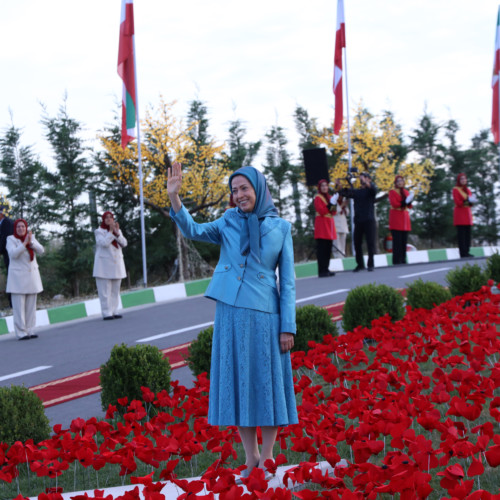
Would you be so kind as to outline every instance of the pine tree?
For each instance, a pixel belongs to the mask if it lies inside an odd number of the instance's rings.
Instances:
[[[436,123],[430,114],[424,109],[424,113],[410,136],[410,150],[417,154],[420,161],[429,160],[434,166],[434,170],[430,178],[430,191],[420,193],[414,204],[414,209],[412,215],[412,232],[421,238],[427,240],[430,247],[439,247],[448,244],[455,239],[452,221],[453,207],[450,196],[452,186],[446,166],[445,147],[440,136],[442,126]]]
[[[42,122],[46,130],[46,137],[52,148],[55,161],[55,172],[48,172],[49,184],[45,191],[48,200],[48,221],[59,225],[61,229],[61,245],[59,252],[61,259],[61,266],[59,270],[68,282],[70,290],[73,296],[80,296],[84,281],[87,287],[94,286],[91,279],[93,256],[93,239],[90,226],[90,213],[88,199],[88,193],[92,177],[92,173],[85,157],[86,149],[81,138],[82,126],[79,122],[68,115],[65,100],[56,117],[50,117],[44,107]]]
[[[486,129],[481,131],[473,137],[471,147],[465,153],[465,161],[469,187],[479,200],[472,207],[474,226],[472,230],[472,236],[474,240],[492,245],[497,243],[499,235],[499,228],[497,220],[497,201],[498,191],[495,187],[499,181],[498,164],[498,149],[490,139],[490,131]]]
[[[12,217],[26,219],[30,229],[36,232],[38,239],[42,236],[40,232],[41,226],[46,220],[47,201],[44,197],[44,191],[47,180],[47,171],[44,165],[38,159],[30,146],[22,146],[21,141],[22,133],[20,129],[12,125],[0,139],[0,170],[2,174],[1,182],[7,189],[7,197],[12,205]]]
[[[288,142],[285,136],[284,129],[279,126],[273,126],[266,135],[268,146],[266,150],[266,163],[264,166],[264,171],[269,189],[278,210],[280,217],[285,216],[288,212],[285,192],[290,184],[290,176],[291,166],[290,157],[286,147]]]
[[[251,165],[253,162],[261,147],[262,143],[261,141],[251,142],[245,142],[244,139],[246,134],[246,130],[241,120],[236,119],[230,122],[228,131],[229,133],[229,137],[227,144],[230,152],[226,153],[225,164],[227,168],[233,172],[244,166]]]

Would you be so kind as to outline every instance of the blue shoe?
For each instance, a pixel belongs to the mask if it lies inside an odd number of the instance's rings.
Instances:
[[[257,463],[252,467],[248,467],[247,465],[247,468],[241,472],[240,476],[235,480],[236,484],[242,484],[242,478],[248,478],[250,474],[254,468],[258,467],[259,463],[259,461],[257,461]]]

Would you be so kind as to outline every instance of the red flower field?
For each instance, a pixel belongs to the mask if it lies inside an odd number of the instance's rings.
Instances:
[[[398,498],[403,500],[432,498],[467,499],[500,499],[500,362],[499,353],[500,295],[493,295],[487,286],[478,292],[458,297],[431,310],[408,310],[404,319],[393,324],[387,316],[374,321],[371,329],[360,328],[339,337],[328,336],[307,353],[295,353],[292,357],[296,378],[299,424],[282,429],[277,437],[281,451],[274,462],[265,464],[272,473],[282,464],[299,463],[286,473],[282,488],[269,489],[262,470],[256,469],[244,482],[246,489],[234,482],[239,469],[232,469],[236,459],[235,447],[239,440],[236,429],[211,427],[207,422],[209,380],[200,375],[194,388],[189,390],[174,383],[170,394],[165,391],[155,395],[144,387],[144,401],[119,401],[128,407],[123,419],[115,418],[116,408],[110,407],[105,421],[75,419],[68,430],[56,425],[51,439],[38,443],[0,444],[0,498],[9,498],[3,494],[14,490],[22,500],[27,476],[32,484],[44,477],[45,490],[37,496],[41,500],[61,499],[60,478],[77,476],[78,471],[112,470],[124,480],[146,486],[143,493],[146,499],[161,500],[163,482],[174,482],[179,488],[179,499],[212,499],[216,493],[221,500],[244,499],[355,499]],[[186,471],[202,455],[211,463],[198,480],[188,481]],[[314,468],[315,463],[326,460],[335,470],[335,477],[329,476]],[[130,500],[140,499],[137,487],[117,499]],[[102,491],[96,490],[93,496],[74,496],[76,500],[104,497]],[[347,466],[337,466],[341,459],[347,460]],[[373,343],[364,343],[365,338],[375,339]]]

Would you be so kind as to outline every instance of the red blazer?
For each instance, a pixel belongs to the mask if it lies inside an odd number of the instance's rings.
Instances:
[[[389,230],[411,231],[411,223],[408,209],[412,208],[411,204],[402,207],[403,198],[399,189],[391,189],[389,192],[389,200],[391,207],[389,213]],[[403,195],[405,199],[410,194],[407,190],[403,188]]]
[[[471,194],[471,191],[466,187],[464,188],[456,186],[452,189],[453,200],[455,204],[453,218],[453,222],[455,226],[460,225],[473,225],[473,221],[471,208],[471,204],[468,200],[468,198]]]
[[[314,205],[316,212],[314,234],[314,239],[320,239],[333,240],[337,239],[335,226],[333,218],[333,214],[336,213],[332,208],[328,210],[328,200],[322,195],[318,193],[314,199]]]

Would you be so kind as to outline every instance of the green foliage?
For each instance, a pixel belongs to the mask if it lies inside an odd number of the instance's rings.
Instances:
[[[483,286],[487,285],[488,278],[487,274],[479,265],[475,264],[475,265],[466,264],[462,267],[457,267],[447,273],[446,278],[452,296],[458,296],[470,292],[474,292],[478,290]]]
[[[414,207],[412,215],[412,232],[420,238],[427,241],[431,248],[442,245],[446,246],[454,241],[455,233],[452,220],[453,208],[450,192],[454,183],[449,177],[446,168],[443,167],[447,145],[441,136],[441,125],[425,110],[416,127],[410,136],[410,150],[415,153],[420,161],[427,160],[431,161],[435,167],[434,173],[430,179],[432,188],[429,192],[418,196],[418,202]],[[440,210],[435,210],[438,205]]]
[[[307,352],[309,350],[308,343],[310,341],[321,342],[324,336],[328,334],[334,335],[338,335],[338,329],[336,324],[332,320],[326,309],[311,304],[296,309],[296,317],[297,331],[294,344],[293,352],[298,351],[303,351]]]
[[[486,274],[489,279],[491,279],[496,283],[500,283],[500,255],[496,252],[487,258],[486,265]]]
[[[293,168],[292,165],[290,155],[286,148],[288,141],[285,134],[285,130],[279,126],[272,126],[270,130],[266,134],[267,145],[266,152],[266,162],[264,166],[264,174],[267,180],[267,184],[279,214],[281,218],[289,212],[289,201],[285,195],[285,192],[290,185],[290,175]]]
[[[497,205],[499,172],[498,167],[499,162],[498,153],[498,148],[491,140],[491,133],[489,129],[483,129],[471,139],[471,148],[465,151],[466,172],[471,189],[479,198],[472,208],[474,216],[474,240],[494,246],[498,240],[500,227],[498,222]]]
[[[226,143],[229,150],[225,155],[225,159],[226,165],[231,171],[235,171],[244,166],[248,165],[252,165],[255,158],[259,151],[262,144],[262,141],[252,142],[245,142],[245,138],[247,131],[242,121],[237,118],[229,123],[229,137]]]
[[[212,325],[199,333],[197,339],[192,342],[188,348],[188,353],[187,362],[189,367],[195,376],[197,376],[206,371],[208,379],[210,378],[211,356],[213,333],[213,327]]]
[[[100,367],[101,399],[102,408],[106,411],[109,405],[115,405],[119,408],[118,399],[127,397],[129,402],[133,400],[142,400],[141,386],[147,387],[154,393],[169,389],[170,385],[171,369],[168,359],[164,359],[161,352],[156,347],[149,345],[138,345],[131,347],[122,344],[113,346],[109,360]],[[122,411],[126,408],[121,407]]]
[[[353,330],[357,326],[370,327],[373,320],[387,314],[395,321],[402,319],[404,315],[404,300],[401,294],[392,288],[386,285],[378,285],[371,283],[353,289],[349,292],[344,305],[342,325],[345,332]]]
[[[93,236],[90,230],[90,210],[89,205],[82,194],[88,192],[92,181],[92,174],[85,156],[87,151],[80,136],[83,130],[82,124],[69,116],[64,102],[56,117],[50,117],[45,109],[42,121],[46,131],[46,137],[52,149],[55,161],[55,171],[47,172],[48,184],[45,190],[45,194],[48,199],[47,206],[47,222],[56,223],[62,227],[60,252],[62,259],[62,265],[61,272],[66,276],[71,288],[72,296],[79,296],[81,281],[89,278],[93,257],[87,253],[83,253],[82,249],[91,248],[93,243]]]
[[[452,296],[449,290],[437,283],[433,282],[424,282],[421,278],[407,285],[407,292],[406,296],[407,304],[415,309],[418,308],[431,309],[436,305],[438,305],[452,298]]]
[[[43,195],[47,180],[47,170],[38,159],[30,146],[23,146],[21,142],[22,130],[11,125],[0,139],[0,171],[2,175],[1,184],[7,189],[9,200],[12,204],[11,216],[15,219],[20,218],[26,219],[30,228],[36,235],[40,242],[40,227],[47,215],[46,210],[47,201]]]
[[[45,414],[43,404],[37,395],[23,386],[13,386],[9,387],[0,387],[0,443],[12,444],[17,441],[25,442],[30,439],[37,443],[50,437],[50,429],[49,420]]]

